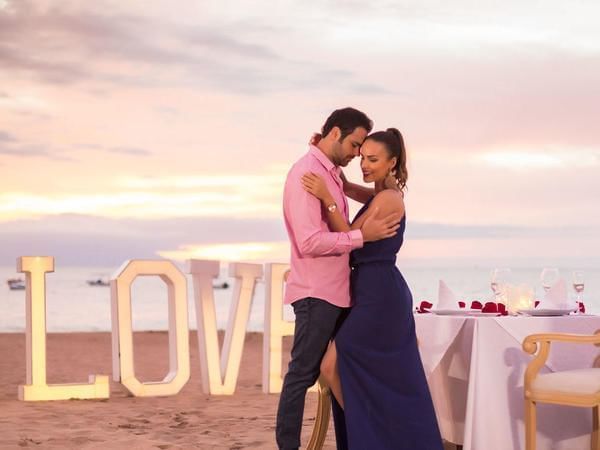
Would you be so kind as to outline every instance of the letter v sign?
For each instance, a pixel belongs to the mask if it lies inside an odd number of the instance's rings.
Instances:
[[[192,275],[193,280],[199,352],[202,375],[203,393],[215,395],[232,395],[235,391],[243,349],[247,324],[254,290],[257,279],[262,277],[263,269],[261,264],[233,263],[229,264],[229,275],[235,278],[232,302],[222,350],[220,357],[212,281],[219,273],[219,261],[190,259],[187,263],[187,272]]]

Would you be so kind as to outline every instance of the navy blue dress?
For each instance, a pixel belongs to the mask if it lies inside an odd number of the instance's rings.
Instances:
[[[345,448],[344,437],[350,450],[444,450],[430,394],[416,342],[415,325],[412,309],[412,296],[408,286],[395,264],[396,254],[402,245],[405,226],[405,216],[395,237],[369,243],[351,253],[351,293],[354,305],[335,338],[338,356],[338,366],[345,406],[344,412],[334,410],[338,448]],[[369,200],[358,213],[355,220],[368,208]],[[346,436],[339,435],[345,429]]]

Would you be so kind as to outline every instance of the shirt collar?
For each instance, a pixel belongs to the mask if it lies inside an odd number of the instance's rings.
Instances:
[[[333,164],[333,162],[317,147],[311,144],[309,146],[309,152],[318,159],[328,172],[334,172],[339,175],[341,169]]]

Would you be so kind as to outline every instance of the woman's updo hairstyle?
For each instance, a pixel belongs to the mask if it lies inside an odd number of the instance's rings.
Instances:
[[[384,144],[390,158],[396,157],[397,161],[392,171],[399,189],[403,191],[406,186],[408,175],[406,164],[407,157],[403,137],[399,130],[395,128],[389,128],[385,131],[379,131],[371,134],[365,138]]]

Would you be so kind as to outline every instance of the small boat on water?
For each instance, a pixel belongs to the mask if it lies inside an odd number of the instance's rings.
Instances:
[[[224,282],[216,283],[218,284],[213,284],[213,288],[218,289],[225,289],[229,288],[229,283],[225,281]]]
[[[110,286],[110,285],[109,281],[101,278],[96,279],[88,280],[86,281],[89,286]]]
[[[110,282],[106,279],[98,278],[99,279],[94,279],[86,280],[86,283],[90,286],[110,286]],[[225,281],[223,282],[219,282],[215,284],[213,284],[213,288],[218,289],[228,289],[230,285],[229,284],[229,283]]]
[[[12,278],[7,280],[7,286],[8,284],[10,290],[24,290],[26,287],[25,282],[23,279],[17,278]]]

